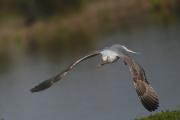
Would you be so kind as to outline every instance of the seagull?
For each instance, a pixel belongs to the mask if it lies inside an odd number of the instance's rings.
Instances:
[[[77,65],[81,62],[93,57],[100,55],[102,56],[102,59],[100,64],[98,64],[98,67],[101,67],[107,64],[113,63],[120,59],[122,59],[125,65],[127,65],[132,76],[133,82],[133,84],[137,93],[138,97],[140,100],[142,104],[147,110],[151,112],[156,110],[159,106],[159,100],[158,96],[156,92],[151,86],[147,79],[145,72],[141,65],[136,62],[130,55],[130,53],[133,54],[137,54],[137,52],[135,52],[127,48],[126,46],[118,44],[116,44],[109,47],[105,48],[101,50],[94,51],[91,53],[79,59],[68,66],[65,70],[58,74],[56,76],[42,82],[30,90],[33,93],[42,91],[50,87],[55,83],[59,81],[65,77],[68,73],[70,71]]]

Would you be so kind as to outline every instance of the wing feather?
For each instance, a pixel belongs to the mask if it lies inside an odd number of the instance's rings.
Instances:
[[[141,102],[145,108],[149,111],[153,111],[157,109],[159,105],[158,95],[157,94],[154,89],[149,85],[151,84],[148,84],[144,81],[140,80],[136,80],[138,81],[134,82],[134,85],[137,92],[138,96],[139,97]]]
[[[96,52],[92,52],[92,53],[85,56],[79,59],[67,67],[65,70],[58,74],[56,76],[42,82],[36,86],[34,87],[30,90],[32,93],[35,92],[39,92],[44,90],[50,87],[56,82],[57,82],[66,76],[66,74],[78,64],[83,61],[95,56],[99,55],[101,53],[98,51],[94,51]]]
[[[133,77],[133,82],[138,96],[142,104],[148,111],[152,111],[156,110],[159,106],[159,101],[158,96],[156,92],[151,86],[149,82],[147,80],[144,69],[136,62],[134,62],[136,61],[129,56],[127,55],[125,56],[124,57],[124,62],[127,66],[128,65],[130,71]]]

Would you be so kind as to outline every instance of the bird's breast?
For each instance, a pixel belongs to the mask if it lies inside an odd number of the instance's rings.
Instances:
[[[102,53],[102,57],[103,61],[109,62],[110,63],[114,62],[117,58],[118,54],[116,52],[109,50],[105,50],[100,53]]]
[[[107,60],[109,60],[107,61],[111,63],[114,62],[117,58],[117,56],[109,56]]]

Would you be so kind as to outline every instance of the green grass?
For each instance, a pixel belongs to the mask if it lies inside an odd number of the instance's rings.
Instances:
[[[144,118],[138,119],[135,120],[180,120],[180,110],[177,111],[168,111],[159,113],[152,115],[149,116]]]

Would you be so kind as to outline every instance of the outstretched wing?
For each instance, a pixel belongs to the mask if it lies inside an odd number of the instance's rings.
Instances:
[[[144,69],[137,63],[136,64],[135,60],[130,57],[131,56],[125,55],[124,58],[124,63],[128,66],[133,78],[133,81],[136,91],[141,102],[146,109],[151,112],[152,111],[156,110],[159,106],[159,101],[158,96],[156,92],[151,86],[147,80],[146,77]]]
[[[30,91],[33,93],[33,92],[37,92],[42,91],[50,87],[56,82],[57,82],[66,76],[67,73],[78,64],[83,61],[89,58],[99,55],[101,53],[98,51],[96,51],[79,59],[70,65],[63,71],[54,77],[44,81],[39,84],[31,89]]]

